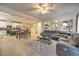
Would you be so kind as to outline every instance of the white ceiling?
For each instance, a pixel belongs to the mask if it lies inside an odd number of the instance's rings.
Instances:
[[[8,3],[10,4],[6,3],[4,4],[0,4],[0,6],[3,6],[13,10],[17,12],[14,13],[19,12],[20,12],[27,15],[25,15],[25,16],[29,15],[28,16],[41,20],[59,20],[60,19],[67,20],[71,18],[75,17],[79,10],[79,4],[75,4],[69,3],[71,4],[65,3],[66,4],[61,4],[53,3],[55,4],[52,3],[54,6],[55,7],[50,9],[52,10],[49,10],[50,12],[44,15],[44,16],[37,11],[39,10],[33,10],[38,8],[38,3]],[[10,12],[9,10],[8,12]],[[19,15],[19,14],[18,13],[18,15]]]

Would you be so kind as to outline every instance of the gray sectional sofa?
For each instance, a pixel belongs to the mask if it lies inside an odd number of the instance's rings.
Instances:
[[[72,45],[66,42],[62,41],[61,41],[57,43],[56,48],[56,54],[59,56],[79,56],[79,48]]]

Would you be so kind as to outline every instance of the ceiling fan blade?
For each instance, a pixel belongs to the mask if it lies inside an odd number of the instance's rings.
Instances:
[[[28,9],[25,10],[28,11],[39,10],[39,8],[30,8]]]
[[[57,10],[53,9],[48,9],[48,11],[53,12],[57,12]]]

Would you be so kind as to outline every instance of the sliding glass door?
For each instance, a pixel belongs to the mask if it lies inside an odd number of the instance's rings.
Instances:
[[[77,33],[79,33],[79,19],[78,17],[77,28]]]
[[[79,17],[77,13],[76,20],[76,32],[79,33]]]

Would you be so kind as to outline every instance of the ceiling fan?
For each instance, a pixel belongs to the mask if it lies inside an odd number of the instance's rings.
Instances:
[[[52,4],[45,4],[47,3],[43,4],[41,3],[39,4],[40,8],[40,12],[41,14],[45,14],[48,13],[52,8],[53,10],[54,5]]]
[[[45,14],[53,10],[55,6],[53,3],[38,3],[40,4],[36,4],[36,7],[28,9],[25,10],[32,11],[37,11],[41,13],[41,14]]]

